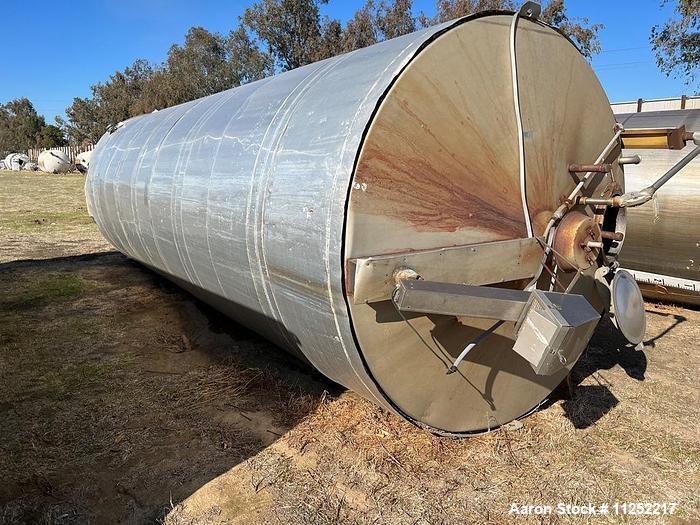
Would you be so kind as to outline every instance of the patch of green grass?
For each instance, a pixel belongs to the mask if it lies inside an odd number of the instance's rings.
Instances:
[[[4,213],[0,221],[0,230],[28,233],[42,229],[63,229],[67,226],[90,224],[94,221],[88,214],[86,210],[70,210],[72,211],[54,212],[49,212],[23,211],[11,213]]]
[[[24,310],[43,306],[47,304],[75,297],[92,290],[96,285],[74,274],[66,272],[55,272],[35,281],[23,282],[17,282],[12,290],[0,297],[0,311]]]

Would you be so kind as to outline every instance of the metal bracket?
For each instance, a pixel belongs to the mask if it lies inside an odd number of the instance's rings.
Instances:
[[[501,288],[419,280],[405,280],[399,282],[393,298],[396,307],[403,312],[413,312],[477,318],[498,319],[508,321],[518,321],[526,304],[530,298],[531,292]]]
[[[348,260],[347,274],[348,278],[347,288],[354,304],[359,304],[389,300],[396,285],[394,275],[397,270],[411,270],[423,279],[479,285],[494,284],[515,280],[532,278],[537,271],[542,254],[542,249],[536,237],[436,249],[357,258]]]
[[[684,148],[687,140],[692,140],[692,134],[687,133],[684,125],[676,128],[629,128],[625,129],[621,136],[624,149],[662,149],[679,150]]]
[[[393,300],[397,309],[402,312],[415,312],[463,317],[496,319],[501,320],[467,346],[447,372],[452,373],[468,353],[504,321],[515,321],[515,341],[513,350],[527,360],[537,375],[550,375],[575,362],[586,347],[593,330],[601,316],[582,295],[540,291],[528,291],[414,280],[399,281]]]
[[[541,12],[541,5],[538,3],[532,1],[528,1],[523,4],[518,12],[519,16],[523,16],[534,19],[538,19]]]

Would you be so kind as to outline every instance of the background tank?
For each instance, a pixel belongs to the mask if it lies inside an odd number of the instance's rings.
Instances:
[[[695,158],[657,192],[651,202],[646,205],[627,209],[628,232],[620,256],[620,265],[633,271],[646,297],[653,299],[663,299],[690,304],[700,305],[700,160]],[[683,150],[625,150],[624,155],[638,154],[643,161],[638,165],[626,165],[625,170],[628,191],[637,191],[649,185],[695,147],[690,141]],[[627,128],[660,128],[685,126],[687,131],[700,131],[700,109],[656,111],[617,115],[617,120]]]
[[[72,166],[67,155],[59,150],[43,150],[38,157],[38,166],[41,171],[48,173],[60,173],[67,172],[72,170]]]
[[[76,167],[80,172],[85,173],[88,171],[90,161],[92,154],[92,150],[88,151],[82,152],[76,156],[75,163]]]
[[[5,159],[5,163],[6,169],[17,171],[23,170],[25,166],[30,163],[30,159],[26,154],[20,153],[9,153]]]
[[[442,433],[459,434],[493,428],[535,408],[567,375],[567,368],[548,376],[536,375],[528,362],[513,351],[513,322],[507,322],[468,355],[457,373],[445,375],[447,365],[492,321],[436,315],[399,315],[389,300],[367,303],[356,300],[352,268],[361,258],[390,256],[398,252],[438,253],[455,247],[475,254],[501,240],[519,243],[527,234],[519,176],[518,132],[514,108],[509,49],[510,13],[487,13],[440,25],[192,102],[126,121],[101,139],[93,153],[86,185],[88,205],[102,233],[122,252],[169,277],[200,298],[288,350],[304,357],[326,376],[419,425]],[[574,187],[568,164],[594,161],[612,137],[615,121],[606,96],[587,62],[565,36],[546,26],[523,18],[518,29],[517,48],[522,116],[525,130],[526,187],[534,233],[541,236],[551,214]],[[517,257],[493,255],[479,262],[485,273],[498,268],[504,286],[523,289],[522,265],[533,262]],[[592,277],[597,264],[578,281],[574,289],[602,311]],[[603,193],[601,178],[594,178],[589,192]],[[477,266],[460,264],[467,274]],[[542,251],[528,254],[539,262]]]

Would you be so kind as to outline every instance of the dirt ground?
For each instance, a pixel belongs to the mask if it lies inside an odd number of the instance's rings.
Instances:
[[[332,383],[246,329],[221,316],[165,280],[111,250],[87,214],[83,194],[84,176],[0,172],[0,520],[0,524],[163,523],[173,525],[281,523],[285,524],[630,523],[698,523],[700,519],[700,388],[697,377],[700,354],[700,311],[648,304],[648,338],[642,351],[631,348],[604,321],[572,375],[576,387],[571,396],[556,396],[530,417],[486,435],[460,440],[436,437],[419,430]],[[556,504],[676,503],[675,515],[621,516],[613,512],[588,518],[576,515],[520,516],[509,514],[511,504]]]

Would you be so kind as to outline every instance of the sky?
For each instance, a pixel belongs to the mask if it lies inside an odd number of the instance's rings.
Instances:
[[[88,97],[91,85],[108,78],[110,74],[131,64],[139,58],[162,63],[172,43],[182,43],[188,28],[199,25],[211,31],[226,33],[237,25],[237,19],[254,0],[203,0],[197,1],[177,0],[3,0],[3,11],[13,23],[3,24],[3,43],[0,47],[0,104],[23,96],[29,98],[48,122],[61,115],[75,96]],[[599,33],[603,52],[593,58],[592,64],[611,102],[656,98],[675,97],[689,93],[682,80],[668,78],[657,69],[649,41],[650,28],[671,16],[674,2],[661,6],[661,0],[565,0],[569,16],[586,17],[605,26]],[[322,9],[323,14],[346,21],[365,0],[331,0]],[[434,13],[435,0],[414,0],[414,12]]]

